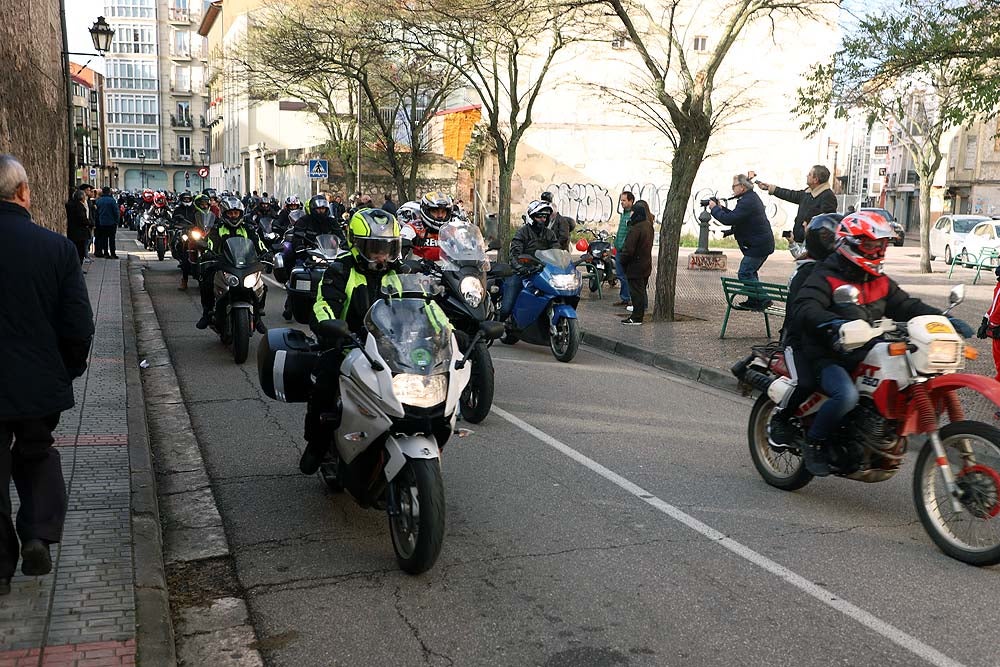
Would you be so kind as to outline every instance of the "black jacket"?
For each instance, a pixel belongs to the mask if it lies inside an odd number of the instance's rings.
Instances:
[[[67,236],[71,241],[78,242],[88,241],[92,235],[94,225],[88,216],[89,207],[86,201],[82,202],[78,202],[71,199],[65,203],[67,214]]]
[[[905,321],[920,315],[940,315],[941,311],[910,296],[893,280],[887,276],[875,276],[862,270],[838,254],[833,254],[821,263],[817,263],[811,274],[803,282],[789,308],[790,335],[798,341],[797,354],[801,351],[817,373],[827,365],[837,364],[851,370],[864,359],[866,349],[857,350],[847,355],[839,355],[832,349],[833,339],[827,331],[830,321],[863,319],[871,324],[886,315],[898,321]],[[833,303],[833,290],[844,284],[855,285],[860,291],[860,305]]]
[[[510,258],[516,265],[516,258],[520,255],[533,255],[537,251],[558,248],[558,240],[554,231],[546,226],[537,228],[531,224],[524,224],[515,234],[510,243]]]
[[[317,236],[325,234],[334,234],[343,248],[345,244],[345,240],[340,222],[329,216],[313,213],[302,217],[294,225],[295,232],[303,232],[309,240],[314,241]],[[304,246],[304,238],[298,234],[293,237],[293,247],[296,251]]]
[[[793,239],[801,244],[804,240],[804,227],[814,216],[826,213],[835,213],[837,209],[837,199],[831,188],[827,188],[814,198],[809,190],[791,190],[775,186],[773,195],[786,201],[798,204],[798,209],[794,219],[793,232]]]
[[[738,197],[736,206],[732,211],[719,206],[712,209],[712,216],[724,225],[732,226],[735,238],[745,256],[759,258],[768,256],[774,252],[774,237],[761,200],[756,192],[748,191]]]
[[[549,226],[556,234],[559,247],[565,250],[569,250],[569,242],[571,234],[575,226],[575,222],[572,218],[556,213],[551,221]]]
[[[626,278],[633,279],[647,278],[651,275],[652,267],[652,249],[654,237],[652,221],[643,213],[641,207],[634,210],[628,224],[626,239],[618,258],[624,271]]]
[[[4,243],[0,245],[0,389],[0,420],[40,418],[67,410],[75,404],[71,380],[84,372],[94,329],[92,311],[77,252],[72,242],[65,237],[35,225],[25,209],[11,202],[0,202],[0,227],[4,234]]]

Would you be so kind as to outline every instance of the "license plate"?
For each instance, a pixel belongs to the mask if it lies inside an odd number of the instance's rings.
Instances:
[[[295,289],[302,291],[310,291],[312,286],[311,281],[307,280],[295,280]]]
[[[598,262],[595,262],[595,266],[598,268],[604,268],[604,262],[600,261],[596,261]]]

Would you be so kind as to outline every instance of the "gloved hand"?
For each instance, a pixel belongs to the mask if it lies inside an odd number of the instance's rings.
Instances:
[[[974,331],[969,324],[958,318],[954,317],[948,317],[949,321],[959,334],[966,338],[970,338],[974,335]]]
[[[840,342],[840,338],[839,334],[841,326],[847,323],[847,320],[841,319],[834,319],[820,326],[826,331],[829,338],[831,346],[836,352],[841,353],[845,352],[845,351]]]
[[[732,235],[736,232],[730,227],[722,232],[722,237],[724,238]]]
[[[980,339],[984,339],[988,337],[989,322],[988,318],[984,316],[982,319],[981,324],[979,328],[976,333],[976,336]]]

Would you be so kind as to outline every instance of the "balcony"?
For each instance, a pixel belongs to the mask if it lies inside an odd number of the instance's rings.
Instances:
[[[190,129],[194,127],[192,116],[182,116],[178,117],[171,113],[170,118],[170,123],[171,127],[181,129]]]
[[[174,7],[172,6],[168,8],[168,22],[178,24],[189,24],[191,21],[191,13],[189,8]]]
[[[170,53],[170,58],[174,60],[190,60],[192,56],[190,47],[181,48],[172,44],[169,51]]]
[[[176,95],[190,95],[196,93],[201,93],[200,88],[194,87],[189,83],[170,81],[170,92]]]

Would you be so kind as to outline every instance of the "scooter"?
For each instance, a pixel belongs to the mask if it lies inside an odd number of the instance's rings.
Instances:
[[[601,283],[606,282],[610,288],[616,287],[618,282],[616,271],[616,255],[613,245],[616,236],[605,230],[595,231],[591,229],[585,229],[580,233],[592,235],[592,240],[588,242],[585,238],[580,238],[576,244],[576,249],[586,254],[581,259],[585,259],[584,266],[589,277],[588,288],[591,293],[598,291]]]

